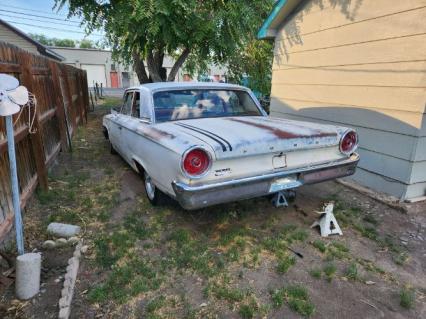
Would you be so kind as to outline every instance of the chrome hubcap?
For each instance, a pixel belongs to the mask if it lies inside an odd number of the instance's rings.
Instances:
[[[152,180],[150,176],[146,173],[145,174],[145,186],[147,194],[147,195],[151,201],[152,200],[155,198],[155,186],[152,182]]]

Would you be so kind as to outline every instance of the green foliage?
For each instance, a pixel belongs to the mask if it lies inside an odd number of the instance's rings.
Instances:
[[[324,253],[326,251],[326,247],[325,243],[321,240],[316,240],[311,244],[321,252]]]
[[[139,258],[134,258],[123,265],[115,267],[104,282],[91,288],[88,294],[88,298],[90,302],[104,302],[110,299],[112,299],[120,303],[126,302],[131,296],[135,296],[143,292],[156,290],[160,287],[161,279],[156,272],[154,267],[143,260]]]
[[[331,282],[331,281],[335,274],[337,270],[336,266],[332,263],[329,263],[324,266],[323,270],[326,276],[328,281]]]
[[[244,50],[235,51],[233,55],[229,57],[228,72],[229,72],[228,76],[230,81],[247,85],[253,90],[265,95],[269,95],[271,90],[271,84],[273,52],[273,43],[265,40],[257,40],[254,36],[247,44]]]
[[[347,278],[354,281],[358,279],[359,275],[358,276],[358,271],[356,263],[351,263],[347,269],[346,270],[345,274]]]
[[[236,302],[241,302],[244,298],[246,296],[246,292],[243,291],[239,289],[231,288],[225,285],[226,284],[221,285],[215,284],[208,288],[209,292],[213,295],[218,299],[226,300],[233,303]]]
[[[278,260],[277,271],[279,273],[283,274],[287,272],[291,266],[292,266],[296,263],[296,259],[293,257],[288,256],[284,256]]]
[[[310,270],[309,273],[313,278],[320,279],[322,275],[322,273],[321,269],[317,268],[314,268]]]
[[[84,39],[79,42],[79,47],[82,48],[96,48],[96,44],[91,40],[87,39]]]
[[[181,67],[184,61],[189,57],[188,68],[197,69],[205,69],[207,63],[225,64],[236,57],[236,52],[248,52],[255,51],[252,56],[265,57],[256,53],[256,48],[263,48],[264,43],[251,49],[249,45],[254,38],[263,21],[269,13],[275,1],[254,0],[250,1],[242,0],[227,1],[219,0],[177,0],[171,1],[165,0],[102,1],[98,0],[87,1],[83,0],[55,0],[56,9],[68,4],[70,16],[76,15],[82,17],[89,32],[98,29],[104,29],[108,44],[113,50],[113,55],[128,63],[135,62],[140,62],[146,59],[149,72],[153,81],[165,80],[165,76],[161,72],[165,53],[176,58],[176,69]],[[141,82],[148,81],[145,68],[141,66],[136,70]],[[171,72],[167,80],[172,80],[176,73]]]
[[[254,317],[254,314],[256,310],[252,305],[241,305],[239,310],[238,311],[239,315],[240,313],[241,318],[246,319],[250,319]]]
[[[404,308],[409,309],[413,307],[415,302],[415,293],[414,289],[405,287],[401,290],[400,295],[400,305]]]
[[[34,40],[44,45],[48,46],[52,46],[53,44],[52,38],[46,37],[45,35],[41,34],[29,33],[28,35]]]
[[[36,41],[44,45],[49,46],[68,47],[72,47],[72,48],[76,47],[76,44],[74,40],[70,39],[62,39],[46,37],[46,36],[42,34],[38,34],[30,33],[29,36]]]
[[[163,306],[165,302],[165,298],[164,296],[160,296],[153,299],[147,304],[146,309],[147,313],[152,313],[159,309]]]
[[[76,46],[74,40],[68,39],[54,39],[54,45],[60,47],[70,47],[74,48]]]
[[[284,301],[286,301],[291,309],[296,312],[302,315],[307,317],[313,314],[315,310],[315,307],[310,301],[308,293],[305,287],[298,285],[290,285],[290,286],[275,290],[272,294],[271,298],[275,307],[279,307],[283,305]]]

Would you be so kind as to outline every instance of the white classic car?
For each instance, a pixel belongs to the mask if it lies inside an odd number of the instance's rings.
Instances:
[[[114,110],[103,118],[104,135],[110,142],[112,152],[117,152],[143,177],[147,196],[151,203],[156,204],[163,193],[175,199],[186,209],[195,209],[221,203],[257,197],[293,189],[305,184],[315,183],[354,174],[359,158],[355,151],[359,141],[356,132],[348,128],[270,117],[265,112],[251,91],[241,86],[217,83],[180,83],[169,82],[148,84],[126,89],[124,96],[124,102],[120,109]]]

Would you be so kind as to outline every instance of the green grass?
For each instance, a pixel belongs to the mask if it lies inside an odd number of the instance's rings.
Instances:
[[[372,262],[371,261],[359,258],[356,258],[356,262],[362,266],[368,271],[373,272],[378,274],[383,275],[386,273],[383,269],[376,265]]]
[[[359,277],[357,265],[356,263],[351,263],[348,267],[345,272],[345,276],[349,279],[355,281],[359,279]]]
[[[317,240],[319,239],[315,240],[312,244],[315,248],[317,248],[320,252],[325,253],[327,248],[325,244],[322,240]]]
[[[252,302],[248,304],[244,304],[240,305],[238,312],[242,319],[253,319],[258,309],[258,307],[256,303],[254,302]]]
[[[334,199],[335,201],[335,208],[334,212],[335,216],[341,225],[345,227],[351,226],[361,234],[362,236],[374,241],[381,247],[389,250],[392,254],[393,261],[398,265],[403,265],[410,258],[404,247],[396,243],[392,236],[388,234],[382,235],[377,230],[380,223],[378,219],[373,214],[364,214],[360,208],[354,207],[347,207],[345,204]],[[335,258],[341,259],[345,258],[341,251],[336,253],[336,251],[328,254],[327,259],[332,260]]]
[[[234,262],[238,261],[240,258],[240,250],[242,249],[235,245],[232,245],[228,250],[225,255],[229,261]]]
[[[165,297],[163,296],[159,296],[149,301],[147,305],[146,306],[146,312],[151,313],[152,313],[159,309],[164,305],[165,301]]]
[[[404,309],[409,309],[413,308],[415,301],[415,293],[414,289],[405,287],[400,291],[400,303],[401,307],[406,308]]]
[[[168,238],[169,243],[168,248],[168,256],[167,261],[169,265],[177,268],[178,269],[191,269],[207,277],[211,277],[219,273],[224,267],[225,263],[222,256],[209,249],[206,238],[198,238],[198,240],[192,239],[190,234],[187,230],[181,229],[177,229],[170,234]],[[235,258],[235,256],[227,256],[231,258]]]
[[[331,282],[337,270],[337,269],[334,263],[328,263],[323,267],[323,271],[328,281]]]
[[[363,217],[363,221],[364,221],[371,224],[375,226],[378,226],[379,222],[375,216],[370,214],[368,215],[367,215]]]
[[[121,98],[111,97],[104,97],[102,100],[103,102],[101,106],[105,108],[110,108],[123,105],[122,104],[122,100]]]
[[[322,275],[322,273],[321,269],[317,268],[314,268],[310,270],[309,273],[313,278],[320,279]]]
[[[396,264],[400,266],[404,265],[407,261],[409,259],[409,255],[405,252],[401,252],[392,255],[392,259],[395,263]]]
[[[225,300],[232,303],[239,302],[243,301],[246,296],[247,296],[247,292],[244,291],[240,289],[234,288],[232,288],[225,284],[214,284],[207,288],[208,292],[208,295],[212,295],[218,299]]]
[[[309,233],[306,230],[300,229],[297,226],[290,224],[283,226],[279,232],[274,234],[266,237],[261,241],[262,247],[277,255],[281,254],[287,250],[288,245],[295,241],[299,241],[304,242],[309,237]]]
[[[335,259],[340,259],[349,258],[349,249],[343,244],[339,242],[334,241],[327,247],[326,258],[329,262]]]
[[[354,224],[354,228],[361,233],[361,235],[365,237],[374,241],[378,241],[379,239],[379,235],[375,226],[371,226],[360,223],[362,222],[357,222]]]
[[[315,307],[310,301],[308,293],[306,288],[302,286],[298,285],[290,285],[290,286],[278,289],[272,292],[271,297],[273,304],[273,306],[277,308],[282,306],[285,302],[288,304],[289,308],[303,316],[308,317],[312,315],[315,311]]]
[[[121,303],[126,302],[130,297],[138,295],[140,293],[155,290],[159,288],[162,280],[156,270],[157,268],[147,263],[139,258],[134,258],[122,266],[115,267],[104,282],[91,288],[88,294],[88,300],[91,302],[105,302],[111,299]]]
[[[302,229],[298,229],[293,232],[289,234],[288,239],[290,243],[293,241],[300,241],[304,242],[309,236],[309,234],[306,230]]]
[[[291,266],[295,265],[296,261],[296,259],[292,256],[282,256],[278,261],[277,268],[276,268],[278,273],[283,274],[287,272]]]
[[[104,237],[100,237],[94,240],[94,241],[96,256],[95,255],[95,260],[97,264],[104,268],[108,268],[112,266],[117,260],[118,258],[113,254],[108,242],[108,240]]]

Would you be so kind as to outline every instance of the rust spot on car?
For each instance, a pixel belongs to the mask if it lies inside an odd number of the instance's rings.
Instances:
[[[150,127],[143,131],[143,135],[144,134],[148,137],[154,140],[159,140],[164,138],[171,139],[175,139],[176,137],[175,135],[153,127]]]
[[[316,129],[310,129],[311,134],[301,134],[294,132],[292,132],[261,123],[248,121],[243,119],[235,118],[229,118],[229,120],[241,123],[263,129],[268,131],[274,135],[279,138],[286,139],[294,138],[309,137],[320,137],[335,136],[338,135],[334,132],[326,132]]]

